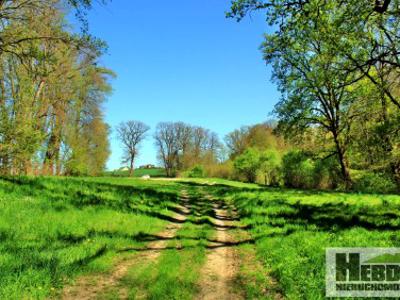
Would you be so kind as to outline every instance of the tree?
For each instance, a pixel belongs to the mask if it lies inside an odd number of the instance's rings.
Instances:
[[[257,173],[260,167],[260,152],[257,150],[253,148],[249,148],[244,151],[244,153],[236,157],[234,161],[234,168],[242,175],[246,178],[248,182],[253,183],[255,183],[257,178]]]
[[[362,78],[366,78],[379,89],[382,94],[400,110],[400,99],[394,90],[400,85],[395,75],[400,72],[400,37],[398,33],[400,29],[400,20],[398,12],[399,0],[378,0],[374,1],[368,0],[351,0],[345,2],[332,0],[328,1],[308,0],[295,1],[291,0],[268,1],[240,0],[234,0],[227,16],[240,20],[250,12],[256,10],[265,10],[267,14],[267,20],[270,25],[277,25],[276,35],[284,35],[287,27],[292,26],[299,20],[305,20],[296,27],[310,29],[317,32],[324,27],[314,26],[316,18],[320,21],[329,18],[335,21],[335,32],[325,32],[325,39],[330,41],[336,51],[336,55],[343,58],[342,68],[347,72],[357,73]],[[387,80],[380,80],[378,69],[383,65]],[[313,20],[308,25],[307,20]]]
[[[47,42],[54,43],[61,42],[67,45],[71,48],[80,49],[95,46],[100,50],[105,47],[104,42],[100,41],[89,34],[86,13],[92,6],[93,1],[89,0],[0,0],[0,55],[7,53],[15,56],[21,61],[28,57],[36,55],[25,45],[34,42]],[[75,15],[81,25],[81,34],[70,34],[66,31],[62,31],[54,32],[55,31],[40,32],[33,30],[30,26],[34,17],[38,19],[44,15],[51,17],[56,12],[65,14],[63,7],[71,8],[75,11]],[[101,0],[98,3],[106,4],[107,0]]]
[[[123,163],[129,163],[129,176],[133,176],[135,158],[137,157],[139,144],[145,139],[147,133],[150,129],[150,127],[143,123],[139,121],[126,121],[128,122],[123,122],[118,125],[117,130],[118,137],[123,145],[124,151]]]
[[[285,147],[284,141],[281,137],[277,136],[274,132],[275,124],[271,122],[264,122],[266,123],[256,124],[252,126],[243,126],[239,129],[237,129],[230,133],[225,137],[225,141],[227,146],[230,153],[230,158],[234,158],[239,155],[243,153],[246,149],[250,147],[255,148],[261,151],[268,149],[278,149],[283,150]]]
[[[314,182],[314,175],[313,177],[314,169],[314,162],[310,159],[309,154],[302,151],[297,150],[293,150],[286,153],[282,158],[282,168],[283,178],[285,186],[295,188],[311,188],[315,187]]]
[[[176,172],[190,169],[197,165],[201,165],[203,166],[213,164],[217,162],[220,155],[221,144],[216,133],[199,126],[194,126],[180,122],[163,122],[158,124],[155,136],[155,142],[158,149],[158,156],[165,168],[168,176],[172,176],[176,174]]]
[[[234,158],[238,155],[242,154],[245,150],[247,146],[246,142],[246,138],[248,133],[249,128],[244,126],[243,125],[240,129],[236,129],[227,135],[225,136],[225,140],[226,146],[227,146],[230,153],[230,158]]]
[[[102,112],[102,105],[111,90],[109,79],[115,75],[98,64],[98,59],[103,51],[100,44],[91,39],[86,39],[79,49],[74,41],[76,37],[66,30],[67,23],[57,1],[31,1],[3,1],[0,6],[0,18],[7,18],[1,23],[0,60],[0,169],[4,174],[87,175],[96,175],[102,172],[109,154],[108,135],[109,131]]]
[[[388,172],[400,183],[400,161],[398,153],[399,127],[398,117],[400,106],[400,59],[400,35],[399,0],[386,0],[376,1],[364,0],[334,1],[304,0],[299,1],[285,0],[272,1],[234,0],[228,15],[239,20],[252,11],[259,10],[266,12],[266,19],[275,31],[267,36],[264,48],[267,61],[275,65],[275,78],[280,86],[284,98],[277,109],[283,123],[302,124],[298,129],[308,128],[320,133],[321,141],[326,141],[325,133],[329,132],[332,143],[328,141],[323,152],[328,152],[333,146],[336,150],[326,155],[336,155],[347,187],[351,187],[351,179],[348,171],[349,167]],[[315,88],[315,99],[321,98],[320,107],[315,107],[302,98],[305,89]],[[306,127],[305,119],[309,121]],[[298,99],[294,99],[297,93]]]
[[[177,149],[176,160],[176,169],[180,170],[189,168],[190,162],[188,158],[191,146],[192,146],[192,140],[193,128],[189,125],[182,122],[174,122],[174,129],[176,137]]]
[[[279,154],[276,150],[266,150],[260,154],[260,165],[259,169],[262,174],[263,174],[264,180],[264,184],[267,185],[275,185],[279,184],[279,180],[280,164],[281,164]]]
[[[350,140],[351,127],[359,114],[354,105],[362,96],[362,86],[355,84],[362,76],[357,72],[348,72],[344,71],[349,62],[341,55],[337,55],[337,46],[335,42],[340,40],[343,36],[337,25],[342,21],[341,6],[335,1],[324,1],[324,5],[316,1],[289,1],[284,0],[275,2],[261,1],[255,6],[249,1],[237,1],[233,8],[238,12],[244,9],[265,8],[268,12],[268,19],[272,23],[283,20],[276,32],[267,35],[263,47],[265,60],[274,67],[274,78],[282,94],[282,99],[277,105],[275,111],[279,119],[279,127],[284,133],[296,134],[303,132],[305,128],[318,127],[330,135],[332,144],[327,147],[332,149],[328,155],[335,155],[341,167],[342,178],[347,188],[351,188],[351,180],[347,153]]]
[[[343,73],[338,66],[337,59],[332,51],[329,43],[324,41],[320,34],[308,34],[295,28],[287,36],[279,37],[271,37],[265,44],[266,60],[274,65],[274,73],[280,89],[283,94],[282,100],[278,103],[275,110],[280,119],[280,124],[284,131],[292,133],[311,126],[318,126],[330,134],[334,145],[331,155],[336,155],[342,171],[342,177],[347,188],[351,188],[351,180],[348,168],[347,150],[350,140],[350,132],[352,124],[358,113],[353,107],[358,97],[356,87],[349,88],[356,78],[350,74]],[[292,41],[285,49],[279,48],[286,42],[289,37]],[[322,26],[329,31],[329,24],[318,24],[315,26]]]
[[[162,122],[157,125],[155,134],[154,136],[156,145],[158,149],[158,158],[162,161],[168,177],[174,176],[177,167],[176,163],[178,155],[179,149],[179,145],[176,132],[176,127],[174,123],[170,122]]]

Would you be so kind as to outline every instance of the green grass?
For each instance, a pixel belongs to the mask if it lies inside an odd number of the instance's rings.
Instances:
[[[235,204],[242,220],[255,242],[258,257],[262,262],[266,272],[270,273],[276,280],[283,295],[288,299],[325,299],[325,248],[330,247],[400,247],[400,237],[398,233],[400,226],[400,195],[374,195],[352,194],[329,192],[307,191],[243,187],[236,188],[229,185],[212,187],[214,194],[224,198],[228,201]]]
[[[159,181],[120,177],[76,178],[50,178],[2,177],[0,182],[0,299],[42,299],[57,295],[63,286],[81,274],[108,272],[117,261],[127,255],[132,256],[146,245],[151,237],[163,230],[172,219],[182,190],[186,190],[190,196],[191,213],[174,238],[168,241],[168,249],[164,250],[158,258],[150,263],[140,263],[130,270],[121,283],[128,291],[130,298],[138,298],[142,292],[149,299],[191,299],[197,292],[200,271],[205,261],[205,247],[214,231],[212,227],[212,201],[202,196],[209,193],[216,199],[224,199],[227,203],[236,207],[247,236],[253,239],[254,243],[241,245],[238,249],[242,261],[236,286],[253,299],[270,299],[276,291],[288,299],[324,299],[325,261],[325,247],[400,247],[400,195],[374,195],[265,188],[257,185],[246,184],[217,179],[201,179],[174,181]],[[106,290],[103,299],[115,299],[118,290]],[[123,249],[137,249],[130,252]]]
[[[151,182],[136,180],[119,180],[103,178],[85,179],[59,178],[22,178],[0,178],[0,265],[1,269],[0,286],[0,299],[45,298],[61,287],[72,278],[83,272],[104,272],[110,268],[118,250],[128,246],[143,247],[143,237],[162,230],[171,214],[181,187],[177,183]]]

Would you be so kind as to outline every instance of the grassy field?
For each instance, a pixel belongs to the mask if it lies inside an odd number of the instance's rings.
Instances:
[[[176,204],[179,188],[178,184],[143,182],[139,183],[132,179],[113,179],[101,180],[37,178],[2,178],[0,182],[0,263],[1,270],[0,287],[0,299],[43,298],[62,287],[70,277],[82,272],[101,272],[107,270],[112,263],[117,250],[126,246],[141,246],[146,236],[160,231],[167,222],[168,217],[172,214],[171,210]]]
[[[277,294],[288,299],[324,299],[325,248],[336,246],[374,246],[381,247],[400,246],[398,231],[400,227],[400,195],[370,195],[276,189],[267,189],[259,186],[214,179],[206,179],[175,181],[159,181],[124,178],[45,178],[7,177],[0,180],[0,299],[13,299],[59,297],[63,288],[73,283],[75,279],[90,274],[108,274],[117,263],[127,258],[137,260],[116,285],[102,291],[99,298],[116,299],[118,290],[126,290],[127,298],[170,299],[192,299],[201,289],[199,275],[206,262],[215,233],[213,206],[219,201],[226,204],[227,210],[236,212],[239,226],[229,230],[238,242],[224,246],[236,248],[239,268],[235,278],[237,287],[246,299],[271,299]],[[139,259],[143,249],[171,224],[177,225],[173,237],[163,239],[164,250],[151,260]],[[175,219],[183,204],[190,210],[183,222]],[[182,194],[186,194],[187,202],[182,202]]]

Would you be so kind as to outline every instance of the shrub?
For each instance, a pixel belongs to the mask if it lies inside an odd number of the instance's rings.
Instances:
[[[323,189],[333,189],[337,188],[340,182],[342,181],[338,162],[335,156],[325,159],[315,161],[313,175],[313,179],[315,187]]]
[[[354,181],[353,189],[360,192],[369,193],[396,193],[397,187],[395,183],[390,177],[385,174],[381,173],[377,173],[367,172],[362,175]]]
[[[300,188],[312,188],[315,186],[314,181],[314,163],[311,159],[305,152],[297,150],[292,150],[285,154],[282,159],[282,170],[284,183],[287,187]]]
[[[259,168],[262,179],[263,184],[267,185],[271,185],[278,186],[280,182],[281,178],[281,159],[278,151],[274,150],[268,150],[260,154],[260,168]]]
[[[257,178],[257,173],[259,169],[260,165],[260,152],[257,150],[253,148],[248,148],[245,152],[237,157],[234,162],[234,167],[239,174],[245,177],[248,182],[255,183]]]
[[[207,176],[211,177],[229,179],[233,179],[234,175],[234,169],[232,161],[228,160],[227,162],[221,163],[208,165],[205,167],[207,175]]]
[[[188,172],[187,176],[190,178],[201,178],[206,176],[205,171],[202,165],[196,165]]]

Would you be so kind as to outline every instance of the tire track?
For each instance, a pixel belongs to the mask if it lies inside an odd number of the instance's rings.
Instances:
[[[93,299],[110,289],[118,287],[120,281],[128,273],[129,269],[140,263],[150,263],[158,259],[163,249],[167,247],[168,240],[173,238],[176,236],[176,232],[181,228],[182,224],[180,223],[171,223],[167,225],[165,230],[158,234],[161,239],[150,242],[145,247],[150,250],[138,253],[124,260],[116,265],[111,273],[112,274],[100,275],[94,275],[84,276],[78,279],[75,284],[64,289],[60,298],[66,300],[88,300]],[[181,210],[182,214],[178,213],[174,213],[173,218],[183,222],[186,220],[186,215],[190,213],[187,203],[190,201],[186,191],[182,191],[180,199],[183,203],[176,206]],[[120,299],[128,299],[128,292],[124,287],[118,290]]]
[[[244,299],[234,288],[234,283],[239,267],[238,255],[233,247],[228,246],[228,244],[232,244],[234,241],[233,235],[229,232],[229,228],[234,227],[234,222],[230,217],[226,208],[223,207],[222,203],[214,203],[213,208],[215,216],[214,221],[214,225],[216,232],[215,241],[209,244],[210,248],[208,251],[206,263],[202,270],[200,282],[200,292],[196,299],[213,300],[221,300]]]

